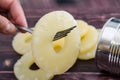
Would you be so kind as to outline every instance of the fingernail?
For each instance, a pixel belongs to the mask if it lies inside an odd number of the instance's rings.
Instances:
[[[6,34],[13,34],[16,30],[15,26],[11,23],[8,23],[6,27],[3,32]]]

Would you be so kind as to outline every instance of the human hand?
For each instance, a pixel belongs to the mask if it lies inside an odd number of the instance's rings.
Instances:
[[[2,10],[1,9],[0,13],[2,13],[2,11],[5,12],[6,16],[7,14],[7,17],[3,16],[0,14],[0,33],[7,34],[12,34],[16,32],[16,28],[14,24],[13,23],[14,21],[17,25],[18,24],[22,26],[27,26],[27,24],[25,16],[22,8],[18,0],[0,0],[0,7]]]

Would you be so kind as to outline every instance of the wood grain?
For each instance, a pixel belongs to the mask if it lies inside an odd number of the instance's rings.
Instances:
[[[75,18],[76,19],[80,19],[84,20],[97,28],[102,28],[103,25],[109,18],[114,17],[120,18],[120,0],[20,0],[26,16],[28,24],[31,27],[33,27],[38,20],[40,18],[45,14],[51,11],[58,10],[65,10],[71,13]],[[95,60],[93,59],[94,60],[85,61],[77,60],[77,61],[74,66],[70,69],[64,74],[60,75],[56,75],[53,80],[120,80],[120,77],[109,75],[109,73],[103,73],[97,68],[95,64]],[[16,53],[13,49],[11,43],[12,45],[12,40],[14,36],[14,35],[5,36],[7,35],[0,34],[0,80],[17,80],[14,75],[13,68],[14,64],[20,57],[20,55],[16,54]],[[0,12],[1,15],[3,13],[1,12]]]

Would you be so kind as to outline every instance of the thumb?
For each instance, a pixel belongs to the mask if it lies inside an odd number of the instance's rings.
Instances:
[[[3,16],[0,15],[0,33],[7,34],[12,34],[16,32],[16,28],[8,19]]]

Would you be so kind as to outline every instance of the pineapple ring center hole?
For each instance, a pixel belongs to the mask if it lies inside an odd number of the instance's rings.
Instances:
[[[28,68],[31,70],[36,70],[41,69],[34,63]]]
[[[62,38],[60,39],[59,39],[55,41],[53,41],[53,47],[56,52],[59,52],[61,49],[62,51],[62,49],[64,46],[65,39],[64,41],[65,38]]]

